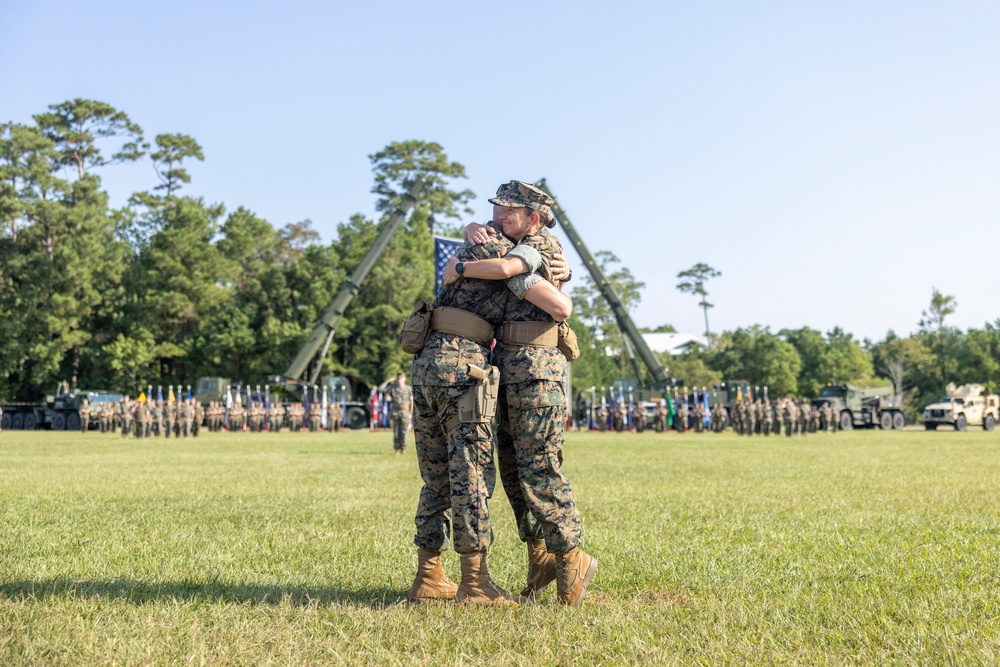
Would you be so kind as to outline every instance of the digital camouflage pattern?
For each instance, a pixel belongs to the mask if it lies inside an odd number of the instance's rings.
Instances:
[[[566,358],[557,347],[546,347],[507,345],[498,340],[494,354],[494,362],[501,370],[501,383],[513,383],[543,379],[561,382],[565,377]],[[563,251],[557,238],[544,228],[522,238],[518,245],[527,245],[537,250],[543,259],[543,266],[539,271],[546,280],[550,280],[549,262],[553,254]],[[523,299],[507,298],[503,320],[507,322],[554,322],[553,318],[543,310]]]
[[[489,364],[489,348],[457,335],[432,331],[423,349],[414,356],[411,368],[411,381],[414,386],[414,428],[418,463],[423,484],[415,518],[416,532],[414,543],[419,547],[441,552],[447,548],[449,527],[448,510],[451,510],[455,550],[461,553],[483,552],[489,547],[492,535],[487,504],[495,485],[495,466],[493,458],[493,425],[489,423],[463,423],[447,434],[444,425],[457,411],[459,398],[477,381],[467,375],[468,364],[484,368]],[[496,325],[501,321],[506,303],[505,282],[463,278],[441,290],[432,306],[460,308],[477,315]],[[513,243],[501,235],[495,235],[484,245],[463,244],[455,254],[460,262],[501,257],[513,247]]]
[[[519,538],[523,541],[544,538],[547,550],[553,553],[565,553],[582,543],[582,527],[570,483],[561,471],[566,413],[565,396],[561,382],[540,380],[528,382],[501,385],[498,412],[500,428],[498,435],[498,466],[505,491],[517,521]]]
[[[476,553],[486,551],[491,544],[492,534],[488,504],[495,485],[495,467],[492,453],[493,431],[491,423],[461,423],[446,435],[444,424],[457,413],[459,397],[467,388],[430,385],[415,386],[414,426],[420,473],[423,483],[415,519],[416,531],[414,543],[419,548],[441,551],[448,549],[450,523],[453,523],[454,548],[457,553]]]
[[[559,554],[566,553],[582,543],[581,522],[569,482],[561,472],[562,453],[566,416],[566,399],[563,387],[567,361],[559,348],[508,344],[498,341],[492,358],[501,371],[501,385],[498,404],[497,452],[499,473],[517,522],[520,540],[525,541],[544,538],[548,551]],[[549,264],[554,253],[562,251],[558,240],[544,228],[522,238],[518,245],[527,245],[536,249],[544,261],[539,271],[545,279],[551,279]],[[507,300],[503,321],[508,322],[555,322],[548,313],[525,300],[509,296]]]
[[[413,394],[412,387],[405,385],[401,387],[393,383],[385,392],[390,402],[390,409],[389,416],[394,435],[394,449],[401,452],[405,450],[406,444],[406,435],[409,423],[409,407],[413,400]]]
[[[513,180],[499,186],[495,197],[487,200],[491,203],[501,206],[519,208],[524,207],[538,212],[547,217],[551,216],[551,207],[554,203],[553,199],[537,187],[524,181]]]

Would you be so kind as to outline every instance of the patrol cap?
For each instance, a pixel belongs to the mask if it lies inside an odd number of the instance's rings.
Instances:
[[[488,200],[490,203],[501,206],[518,208],[523,207],[539,212],[542,216],[547,226],[552,227],[555,223],[551,213],[551,206],[555,201],[541,190],[533,185],[523,181],[513,180],[508,183],[502,184],[498,189],[495,197]]]

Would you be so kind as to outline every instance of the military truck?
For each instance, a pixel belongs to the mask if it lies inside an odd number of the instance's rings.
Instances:
[[[115,403],[121,401],[123,397],[120,393],[101,390],[89,390],[69,389],[66,383],[61,383],[54,394],[46,396],[44,401],[38,402],[25,401],[21,402],[9,402],[0,404],[3,414],[0,426],[4,430],[32,430],[47,428],[56,431],[80,429],[79,410],[84,399],[88,400],[91,413],[91,427],[96,428],[100,406],[106,403]]]
[[[935,430],[941,424],[952,425],[956,431],[965,431],[968,426],[980,426],[987,431],[992,431],[998,420],[998,409],[1000,409],[1000,398],[996,395],[985,395],[985,390],[982,384],[967,384],[957,387],[952,382],[946,389],[946,395],[939,401],[925,407],[921,416],[921,420],[927,430]]]
[[[825,403],[829,403],[837,416],[839,428],[846,431],[856,428],[873,428],[878,427],[883,430],[902,429],[905,425],[905,418],[902,409],[902,397],[894,392],[893,386],[865,388],[844,384],[837,385],[830,383],[821,389],[819,396],[810,402],[814,407],[821,408]]]

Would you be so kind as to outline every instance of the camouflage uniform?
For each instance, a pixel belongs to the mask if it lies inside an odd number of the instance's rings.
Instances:
[[[192,437],[198,437],[205,418],[205,411],[200,401],[195,401],[193,406],[194,410],[194,417],[192,427]]]
[[[132,401],[127,399],[123,399],[121,410],[122,418],[122,437],[125,438],[132,434],[134,427],[134,413],[135,407]]]
[[[175,425],[177,421],[178,413],[177,405],[175,401],[169,400],[163,410],[163,419],[165,427],[165,437],[169,438],[176,435]]]
[[[194,408],[190,401],[185,401],[180,407],[178,412],[180,425],[182,435],[186,438],[191,434],[194,416]]]
[[[394,448],[398,453],[406,450],[406,436],[409,425],[410,407],[413,402],[413,392],[412,387],[405,385],[391,384],[385,393],[390,405],[390,422],[394,436]]]
[[[237,432],[242,431],[244,420],[244,408],[240,402],[231,404],[229,416],[229,431],[232,432],[236,431]]]
[[[85,398],[78,412],[80,420],[81,431],[85,433],[89,430],[90,412],[90,407],[87,400]],[[2,412],[0,412],[0,416],[2,416]]]
[[[615,412],[614,422],[615,430],[618,432],[624,432],[627,428],[628,406],[624,403],[619,403]]]
[[[604,432],[607,430],[608,416],[608,410],[606,405],[602,403],[595,411],[595,419],[597,427],[600,432]]]
[[[663,402],[660,402],[654,410],[654,430],[661,433],[666,431],[667,426],[668,411]]]
[[[637,433],[641,433],[645,430],[646,426],[647,412],[644,405],[641,402],[636,405],[633,415],[633,422]]]
[[[328,416],[328,420],[327,429],[332,432],[341,430],[340,428],[342,417],[342,409],[340,404],[335,401],[328,404],[327,408]]]
[[[564,554],[582,544],[582,525],[569,480],[561,472],[567,406],[564,385],[567,360],[558,348],[527,345],[512,345],[499,340],[494,351],[494,360],[501,372],[498,418],[499,430],[497,439],[498,465],[503,485],[518,523],[519,536],[522,541],[537,540],[543,536],[549,553]],[[551,323],[555,321],[546,312],[523,299],[508,298],[504,322],[534,322]],[[535,248],[543,258],[543,273],[548,278],[548,262],[561,248],[556,238],[544,228],[525,236],[517,244]]]
[[[420,548],[443,552],[448,546],[448,509],[452,513],[454,549],[460,553],[479,553],[487,550],[493,539],[487,502],[494,489],[496,472],[493,457],[493,422],[462,422],[457,418],[460,396],[473,389],[478,381],[466,374],[469,365],[488,370],[488,346],[458,335],[436,331],[430,334],[424,347],[414,357],[411,368],[416,454],[423,483],[415,519],[416,529],[414,543]],[[478,316],[495,325],[501,322],[504,302],[492,297],[507,288],[503,282],[465,278],[443,288],[432,306],[458,308]],[[483,245],[462,244],[456,255],[460,261],[501,257],[513,244],[501,235],[496,235]],[[393,409],[409,402],[410,387],[400,388],[394,385],[391,390]]]

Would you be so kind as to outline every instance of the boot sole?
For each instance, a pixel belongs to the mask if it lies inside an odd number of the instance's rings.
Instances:
[[[579,595],[576,600],[571,606],[576,607],[580,606],[584,597],[587,586],[595,576],[598,566],[598,562],[596,558],[591,557],[591,562],[584,576]]]

